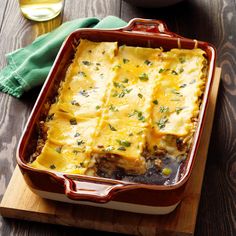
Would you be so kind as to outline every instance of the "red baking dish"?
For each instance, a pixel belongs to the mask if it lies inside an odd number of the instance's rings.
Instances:
[[[42,197],[55,200],[95,206],[149,214],[166,214],[174,210],[183,197],[183,193],[187,182],[191,174],[200,140],[203,127],[208,100],[214,73],[216,53],[214,47],[205,42],[184,38],[174,33],[170,32],[164,23],[158,20],[136,19],[132,19],[126,27],[117,29],[106,30],[98,29],[81,29],[74,32],[66,39],[61,48],[30,116],[20,141],[17,152],[17,161],[26,182],[32,191]],[[133,46],[150,47],[154,48],[161,47],[165,50],[176,48],[192,49],[198,47],[205,51],[209,64],[208,75],[197,126],[192,146],[187,159],[181,169],[176,183],[171,185],[163,185],[143,184],[82,175],[68,174],[52,171],[38,170],[26,165],[29,161],[30,155],[34,152],[38,135],[37,127],[37,123],[47,111],[45,109],[45,104],[54,97],[60,82],[73,58],[74,54],[74,49],[78,44],[80,38],[86,39],[99,42],[110,41],[117,41],[121,44]]]

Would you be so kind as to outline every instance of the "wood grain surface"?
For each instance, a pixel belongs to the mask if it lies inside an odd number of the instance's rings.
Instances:
[[[0,207],[0,213],[6,217],[56,224],[107,231],[112,232],[126,233],[135,235],[152,236],[158,235],[173,236],[192,236],[194,232],[203,178],[207,155],[214,115],[216,102],[220,79],[220,69],[217,68],[209,100],[209,105],[207,109],[207,113],[204,125],[203,133],[197,155],[195,164],[190,178],[185,189],[183,199],[175,211],[165,216],[157,216],[153,215],[137,214],[93,207],[69,204],[62,203],[43,199],[32,193],[24,181],[23,177],[18,167],[14,171],[13,175],[1,202]]]
[[[222,68],[222,80],[219,93],[215,118],[208,157],[195,235],[199,236],[212,235],[236,235],[236,65],[236,0],[187,0],[175,6],[161,9],[149,9],[137,8],[121,0],[65,0],[64,12],[57,19],[44,23],[35,23],[24,19],[20,12],[17,0],[1,0],[0,7],[0,69],[6,65],[5,54],[30,43],[37,36],[54,28],[62,22],[80,17],[97,16],[101,18],[110,15],[115,15],[127,20],[136,17],[142,17],[160,19],[165,20],[170,29],[184,36],[211,42],[217,49],[218,54],[217,65]],[[3,196],[15,166],[15,153],[18,140],[40,89],[34,89],[28,93],[21,99],[17,99],[5,94],[0,93],[0,198]],[[89,231],[51,225],[4,219],[0,218],[0,235],[92,235]],[[109,235],[104,232],[100,235]],[[93,232],[96,236],[99,232]]]

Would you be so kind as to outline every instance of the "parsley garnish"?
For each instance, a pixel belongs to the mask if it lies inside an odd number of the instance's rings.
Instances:
[[[49,120],[53,120],[54,114],[54,113],[50,114],[46,117],[46,122],[51,121]]]
[[[89,95],[87,91],[86,90],[82,90],[79,92],[82,96],[89,97]]]
[[[186,62],[186,59],[182,57],[180,57],[179,60],[182,65],[184,62]]]
[[[131,146],[131,142],[130,142],[126,140],[115,140],[119,143],[118,144],[124,147],[130,147]]]
[[[85,143],[83,140],[78,140],[77,143],[79,146]]]
[[[166,125],[167,121],[168,123],[168,118],[166,117],[164,117],[160,119],[156,124],[158,125],[159,129],[163,129]]]
[[[178,74],[174,69],[173,71],[172,69],[171,74],[175,75],[179,75]]]
[[[124,57],[123,62],[124,64],[128,63],[130,60],[125,58]]]
[[[165,69],[161,68],[160,67],[159,73],[161,73],[165,71]]]
[[[164,113],[169,111],[169,107],[165,106],[160,106],[160,110],[158,110],[162,113]]]
[[[95,108],[96,108],[96,110],[100,109],[101,108],[98,104]]]
[[[110,124],[108,124],[111,131],[117,131],[117,129]]]
[[[117,149],[117,150],[124,151],[126,151],[126,148],[122,146],[118,148]]]
[[[124,85],[117,82],[113,82],[114,87],[119,88],[125,88],[125,86]]]
[[[80,133],[76,132],[74,136],[75,137],[79,137],[80,135]]]
[[[178,115],[183,109],[184,108],[178,107],[177,106],[175,110]]]
[[[109,152],[115,149],[114,148],[113,146],[109,146],[106,148],[105,149],[106,152]]]
[[[71,118],[73,119],[70,119],[70,124],[73,125],[77,125],[77,122],[75,118]]]
[[[153,100],[153,104],[158,105],[158,100]]]
[[[112,103],[109,107],[109,111],[110,110],[114,112],[118,112],[119,111]]]
[[[51,165],[50,166],[51,169],[55,169],[57,167],[53,164]]]
[[[143,122],[145,122],[145,117],[144,117],[142,112],[137,110],[134,110],[134,112],[128,115],[130,117],[136,115],[137,115],[138,119],[139,120]]]
[[[93,65],[92,64],[92,63],[88,61],[82,61],[83,64],[87,66]]]
[[[178,87],[183,88],[187,86],[187,84],[183,84]]]
[[[144,64],[148,65],[148,66],[153,64],[151,61],[147,60],[146,61],[145,59]]]
[[[138,97],[142,99],[143,97],[144,96],[140,93],[138,93]]]
[[[81,71],[80,72],[79,70],[78,75],[85,77],[86,77],[86,76],[85,72]]]
[[[72,100],[71,103],[71,104],[76,106],[80,106],[80,105],[76,100]]]
[[[128,83],[129,79],[128,81],[128,78],[124,78],[122,81],[122,83]]]
[[[185,71],[183,70],[185,69],[181,68],[179,69],[179,73],[181,73]]]
[[[57,147],[55,148],[56,152],[61,153],[62,146]]]
[[[149,78],[147,74],[145,73],[143,73],[139,75],[139,79],[142,81],[147,81]]]

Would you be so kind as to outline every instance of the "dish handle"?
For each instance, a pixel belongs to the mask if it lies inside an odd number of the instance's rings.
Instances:
[[[68,198],[72,200],[76,200],[87,201],[98,203],[104,203],[109,202],[117,191],[121,191],[121,188],[125,188],[125,184],[114,181],[114,182],[105,179],[103,180],[98,179],[94,180],[93,179],[92,177],[90,178],[82,176],[76,177],[75,176],[63,175],[64,179],[65,193]]]
[[[130,21],[129,22],[127,26],[119,30],[123,31],[136,32],[134,33],[152,34],[167,37],[183,38],[183,37],[177,34],[170,31],[167,26],[163,21],[159,20],[151,19],[135,18]]]

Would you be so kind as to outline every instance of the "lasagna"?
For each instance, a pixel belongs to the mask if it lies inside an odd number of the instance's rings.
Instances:
[[[37,147],[29,165],[38,169],[51,170],[67,173],[89,175],[123,179],[127,176],[134,176],[145,175],[152,168],[162,175],[169,176],[173,171],[168,165],[169,161],[180,162],[186,158],[191,145],[192,139],[195,131],[207,74],[207,62],[204,51],[198,48],[192,49],[172,49],[166,52],[161,48],[152,48],[136,47],[123,45],[119,46],[117,42],[94,42],[81,39],[72,62],[67,71],[65,78],[61,83],[56,101],[50,105],[47,119],[39,122],[40,129]],[[122,173],[122,175],[113,173]]]

